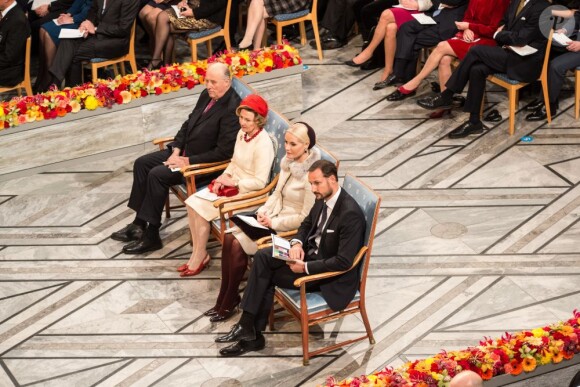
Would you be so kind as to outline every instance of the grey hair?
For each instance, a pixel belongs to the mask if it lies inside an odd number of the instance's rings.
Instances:
[[[220,62],[213,62],[208,65],[208,71],[213,67],[217,68],[216,69],[216,70],[221,71],[223,78],[231,80],[232,76],[229,66],[227,64]]]

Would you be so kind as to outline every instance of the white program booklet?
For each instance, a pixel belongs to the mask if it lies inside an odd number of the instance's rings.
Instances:
[[[45,5],[47,5],[51,3],[56,0],[34,0],[32,3],[31,10],[35,10],[39,7]]]
[[[185,16],[182,16],[178,6],[177,5],[173,5],[170,7],[172,7],[176,14],[178,18],[185,18]]]
[[[249,225],[256,228],[259,228],[268,230],[268,228],[259,223],[256,218],[250,216],[242,215],[238,214],[237,217]]]
[[[423,13],[418,13],[416,14],[412,14],[412,15],[420,24],[425,25],[433,25],[438,23],[431,17]]]
[[[565,34],[559,33],[554,33],[553,36],[553,40],[564,46],[566,46],[573,41],[572,40],[567,36]]]
[[[70,29],[64,28],[60,30],[59,37],[61,39],[71,39],[82,38],[84,34],[78,29]]]
[[[395,5],[394,4],[393,8],[399,8],[411,11],[415,11],[416,9],[404,7],[403,5],[399,4]]]
[[[197,191],[194,195],[202,199],[207,200],[211,202],[213,202],[219,199],[218,195],[212,192],[211,193],[208,187],[204,188],[204,189]]]
[[[527,56],[536,53],[538,50],[528,45],[524,46],[508,46],[509,48],[510,49],[516,53],[521,56]]]
[[[273,258],[283,260],[292,263],[297,261],[289,258],[289,251],[291,247],[289,241],[274,234],[271,234],[272,240],[272,254]]]

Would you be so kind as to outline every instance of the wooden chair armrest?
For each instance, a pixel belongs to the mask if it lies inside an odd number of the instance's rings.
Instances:
[[[299,278],[294,281],[294,286],[299,287],[306,283],[318,280],[329,278],[340,275],[349,271],[356,267],[368,250],[368,246],[363,246],[359,251],[356,256],[353,263],[349,269],[344,271],[327,272],[318,274],[310,275]]]
[[[190,176],[194,176],[211,173],[226,169],[228,165],[229,164],[222,164],[207,168],[192,170],[194,171],[190,171],[183,173],[184,178],[186,178]]]
[[[275,186],[279,177],[277,175],[266,187],[258,191],[253,191],[249,193],[243,194],[237,196],[220,199],[216,200],[213,204],[215,208],[220,208],[220,212],[222,207],[229,203],[233,203],[258,197],[266,194],[270,192]]]
[[[265,203],[267,200],[267,196],[262,198],[250,201],[246,201],[242,203],[234,204],[222,207],[224,212],[242,210],[248,208]]]
[[[157,138],[153,140],[153,144],[155,145],[159,145],[159,146],[161,150],[165,148],[165,143],[169,142],[174,140],[174,137],[163,137],[161,138]]]
[[[179,170],[183,173],[193,170],[208,168],[219,165],[226,164],[226,167],[229,163],[229,160],[223,160],[225,161],[221,161],[209,163],[204,163],[192,164],[184,167]]]
[[[269,241],[271,240],[271,236],[267,236],[259,239],[256,242],[258,246],[258,250],[259,249],[267,247],[269,247],[273,244]],[[277,233],[276,235],[280,237],[288,239],[288,237],[290,237],[296,235],[298,231],[298,229],[282,232]]]

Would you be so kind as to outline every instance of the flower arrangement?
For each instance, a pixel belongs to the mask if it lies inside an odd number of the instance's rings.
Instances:
[[[327,378],[324,387],[358,387],[371,386],[406,387],[447,387],[454,376],[463,370],[471,370],[480,375],[483,380],[488,380],[495,376],[505,374],[518,375],[523,372],[532,372],[539,366],[571,359],[580,351],[579,337],[580,333],[580,311],[574,310],[573,317],[564,322],[560,322],[541,328],[511,334],[506,332],[502,337],[497,339],[485,338],[477,346],[458,351],[443,351],[432,357],[407,363],[395,369],[387,367],[372,374],[359,377],[351,377],[339,382],[332,377]]]
[[[204,83],[204,78],[208,63],[221,62],[228,64],[234,76],[239,77],[299,65],[302,61],[297,50],[291,46],[285,44],[272,46],[260,50],[232,52],[224,51],[205,60],[192,63],[175,64],[153,71],[143,70],[136,73],[105,80],[100,79],[95,82],[61,90],[53,89],[45,93],[30,96],[16,97],[9,101],[0,101],[0,130],[28,123],[61,117],[71,113],[76,113],[82,109],[91,110],[104,107],[109,108],[116,104],[126,104],[136,99],[173,92],[184,88],[191,89],[196,85]]]

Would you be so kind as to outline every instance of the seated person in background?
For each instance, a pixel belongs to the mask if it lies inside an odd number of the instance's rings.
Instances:
[[[371,41],[365,49],[355,57],[344,63],[350,66],[356,67],[360,66],[371,59],[374,51],[384,39],[385,61],[385,67],[381,75],[380,81],[375,84],[374,90],[378,90],[384,88],[389,77],[393,70],[393,65],[397,43],[397,32],[402,25],[414,19],[412,15],[418,13],[425,11],[431,8],[432,4],[431,0],[400,0],[399,3],[403,8],[391,8],[383,11],[380,18]]]
[[[551,11],[555,16],[559,16],[565,18],[575,18],[574,31],[570,31],[562,30],[556,31],[570,36],[573,41],[568,44],[562,49],[558,49],[553,45],[551,52],[551,59],[549,63],[548,74],[548,91],[551,115],[555,115],[559,106],[558,101],[559,95],[565,79],[567,71],[576,69],[580,64],[580,41],[578,41],[578,29],[580,25],[580,16],[578,9],[580,5],[580,0],[571,5],[575,9],[564,11]],[[543,99],[534,111],[526,116],[526,121],[542,121],[547,118],[547,114]]]
[[[246,31],[242,40],[239,44],[238,50],[247,49],[252,50],[261,46],[262,39],[266,28],[266,19],[277,15],[297,12],[302,10],[309,9],[310,5],[310,0],[250,0],[250,4],[248,8],[247,15]]]
[[[46,90],[50,85],[52,78],[47,70],[52,64],[60,40],[59,36],[61,29],[76,29],[86,18],[89,10],[92,5],[93,0],[75,0],[72,6],[68,9],[66,13],[61,14],[57,19],[58,25],[52,20],[43,24],[39,32],[39,66],[37,78],[34,87],[35,90]]]
[[[416,75],[417,63],[419,55],[421,49],[435,46],[440,42],[451,38],[459,31],[455,23],[463,18],[467,6],[468,0],[443,0],[439,2],[434,0],[436,8],[431,17],[438,23],[436,25],[422,24],[416,20],[412,20],[401,27],[397,37],[397,46],[394,64],[392,73],[382,86],[385,87],[405,83],[411,79]]]
[[[155,34],[157,19],[158,15],[165,10],[170,9],[172,5],[177,5],[181,0],[150,0],[139,10],[138,17],[142,26],[147,34],[150,38],[150,48],[153,49],[153,41]]]
[[[272,164],[275,156],[273,143],[269,135],[264,129],[268,112],[268,104],[257,94],[252,94],[243,99],[236,111],[241,128],[236,141],[233,156],[229,165],[219,177],[212,182],[213,193],[218,194],[224,187],[235,187],[237,194],[245,194],[263,189],[268,183]],[[207,252],[206,247],[211,227],[210,222],[219,217],[219,210],[209,201],[192,195],[186,201],[193,248],[192,255],[187,263],[178,268],[182,277],[197,275],[207,267],[211,258]]]
[[[506,73],[509,78],[528,83],[536,80],[539,76],[542,68],[547,39],[540,29],[540,14],[551,4],[545,0],[529,0],[524,6],[523,2],[512,1],[494,37],[499,46],[477,46],[470,49],[464,59],[453,73],[446,85],[446,90],[433,96],[429,96],[418,100],[419,105],[427,109],[450,109],[454,93],[461,93],[469,81],[469,86],[464,111],[470,112],[470,119],[448,134],[450,138],[461,138],[473,134],[483,133],[483,125],[480,119],[481,106],[485,90],[487,76],[494,73]],[[505,45],[523,46],[528,45],[538,50],[533,54],[523,57],[510,50],[502,48]]]
[[[0,85],[9,87],[19,84],[24,78],[26,46],[26,41],[30,34],[30,27],[25,14],[18,5],[15,0],[5,0],[0,2],[0,12],[1,16],[0,25]]]
[[[87,19],[80,24],[79,30],[85,34],[83,38],[75,39],[67,39],[60,42],[54,61],[49,70],[53,77],[53,83],[60,87],[62,80],[66,78],[66,86],[74,86],[82,83],[82,62],[95,58],[115,58],[124,55],[128,52],[131,35],[131,29],[137,15],[140,0],[129,0],[103,1],[95,0],[88,14]]]
[[[365,230],[365,218],[357,202],[339,186],[336,166],[329,161],[319,160],[309,168],[308,179],[316,199],[314,206],[303,221],[295,238],[291,240],[290,258],[295,263],[289,263],[272,257],[272,248],[261,249],[256,254],[241,304],[243,312],[239,322],[233,326],[229,334],[215,338],[216,343],[234,343],[220,350],[222,356],[237,356],[249,351],[262,350],[265,346],[265,340],[262,332],[266,327],[269,313],[273,303],[274,287],[294,288],[293,282],[300,277],[332,271],[344,271],[350,269],[358,252],[363,245]],[[345,308],[355,296],[360,280],[358,270],[350,270],[338,276],[311,285],[308,290],[320,290],[324,299],[332,310],[339,311]]]
[[[331,0],[328,4],[321,22],[320,25],[324,30],[321,36],[321,46],[323,50],[336,49],[342,47],[347,44],[348,35],[354,24],[355,20],[354,14],[352,8],[354,4],[355,0]],[[314,39],[310,44],[314,48],[316,48],[316,43]]]
[[[170,8],[158,14],[155,26],[155,33],[154,37],[155,41],[152,59],[148,67],[150,69],[156,69],[161,67],[163,63],[167,64],[172,62],[175,38],[172,34],[181,34],[211,29],[223,24],[225,19],[225,8],[227,4],[227,0],[189,0],[189,2],[181,1],[178,6],[180,10],[180,15],[176,15],[174,9]]]
[[[26,5],[26,10],[30,24],[31,30],[31,34],[33,41],[33,49],[36,49],[37,41],[39,36],[38,34],[41,26],[47,22],[57,18],[62,14],[67,13],[68,9],[72,7],[74,0],[55,0],[50,3],[38,6],[34,0]],[[27,2],[29,1],[25,0],[23,1]]]
[[[503,15],[509,4],[509,0],[471,0],[464,16],[463,21],[455,23],[459,31],[455,37],[439,43],[430,55],[419,74],[385,98],[389,101],[398,101],[414,95],[422,80],[438,67],[439,84],[444,86],[451,74],[451,64],[454,58],[463,59],[471,47],[478,45],[496,46],[493,36]]]
[[[320,159],[320,153],[315,147],[315,131],[305,123],[296,122],[285,132],[285,145],[286,155],[281,161],[280,176],[274,192],[268,199],[266,203],[256,211],[258,222],[264,226],[279,232],[297,229],[310,210],[314,202],[314,196],[309,187],[307,169],[316,161]],[[239,291],[239,286],[248,265],[248,255],[254,255],[257,250],[257,243],[237,226],[225,236],[222,251],[221,267],[222,271],[220,291],[215,306],[204,313],[213,322],[224,321],[232,316],[240,302]]]
[[[216,162],[231,159],[240,125],[235,113],[241,100],[231,86],[231,73],[226,64],[216,62],[210,64],[206,72],[205,81],[206,90],[202,91],[192,112],[182,126],[168,149],[151,153],[140,157],[135,161],[133,172],[133,184],[129,200],[128,207],[136,211],[136,217],[132,223],[111,235],[112,239],[130,243],[124,247],[124,251],[134,254],[160,249],[162,245],[159,234],[162,213],[171,185],[183,184],[184,180],[181,172],[172,172],[170,168],[179,168],[192,164]],[[196,180],[196,184],[203,185],[209,183],[211,176],[204,176]]]

